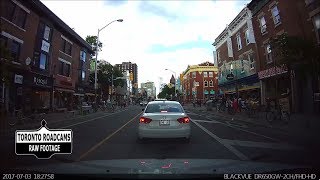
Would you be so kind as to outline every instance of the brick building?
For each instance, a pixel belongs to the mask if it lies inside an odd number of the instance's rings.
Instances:
[[[219,94],[218,87],[218,83],[217,76],[218,70],[216,66],[215,67],[213,63],[207,62],[206,62],[196,65],[189,65],[187,69],[182,73],[183,75],[182,87],[183,95],[183,100],[189,102],[193,100],[201,100],[203,101],[211,96],[213,96],[217,94]]]
[[[138,92],[138,67],[136,63],[128,62],[122,62],[121,64],[117,64],[114,66],[117,66],[121,72],[125,72],[128,71],[133,74],[133,81],[131,81],[132,85],[131,84],[132,89],[131,90],[133,94],[137,94]]]
[[[252,11],[252,19],[254,32],[258,49],[260,64],[259,78],[261,82],[261,97],[262,103],[265,103],[266,98],[277,99],[282,93],[290,92],[289,103],[293,112],[312,112],[317,105],[319,107],[313,100],[313,93],[320,91],[319,82],[319,77],[315,77],[306,71],[299,70],[299,64],[289,72],[287,65],[277,65],[276,59],[271,49],[270,43],[270,39],[284,33],[288,34],[290,36],[297,36],[307,40],[312,40],[315,44],[319,43],[320,21],[320,2],[315,0],[307,0],[303,1],[299,0],[282,1],[278,0],[253,0],[248,4],[248,8]]]
[[[259,58],[257,52],[257,45],[255,41],[255,36],[253,30],[251,18],[251,12],[246,6],[234,19],[215,40],[214,44],[216,51],[216,58],[218,66],[219,71],[218,76],[219,87],[225,95],[242,96],[251,96],[260,97],[260,85],[257,73],[257,69],[259,69]]]
[[[6,1],[1,1],[1,59],[0,63],[1,69],[1,79],[3,82],[1,86],[1,107],[8,112],[12,112],[16,109],[22,109],[26,112],[31,112],[43,110],[47,111],[62,107],[72,106],[72,104],[66,104],[66,100],[72,103],[76,85],[88,81],[89,53],[93,53],[90,45],[60,19],[42,3],[37,0],[28,1],[16,0],[8,0]],[[83,78],[78,78],[80,70]]]

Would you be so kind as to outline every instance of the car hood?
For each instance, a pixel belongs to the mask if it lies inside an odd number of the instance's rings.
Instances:
[[[309,167],[305,166],[274,163],[247,161],[224,159],[122,159],[118,160],[101,160],[85,161],[66,163],[55,163],[48,165],[39,165],[15,168],[16,170],[20,170],[45,173],[66,174],[136,174],[190,174],[188,175],[197,174],[204,174],[208,175],[217,174],[246,173],[267,173],[287,170],[308,169]]]

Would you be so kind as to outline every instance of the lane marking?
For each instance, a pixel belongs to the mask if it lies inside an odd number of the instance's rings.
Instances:
[[[229,144],[235,146],[233,145],[240,146],[248,147],[263,148],[273,149],[282,150],[300,150],[304,148],[302,148],[297,146],[289,145],[291,144],[279,143],[268,143],[262,142],[246,141],[236,140],[222,139],[222,141]]]
[[[239,151],[233,147],[229,144],[224,142],[223,139],[220,138],[205,128],[195,121],[194,121],[191,119],[192,122],[205,132],[210,136],[213,137],[213,138],[224,146],[230,151],[234,154],[241,160],[249,160],[249,158]]]
[[[222,124],[223,123],[215,120],[201,120],[193,119],[194,121],[199,122],[212,123]]]
[[[99,119],[110,116],[115,114],[120,113],[127,110],[128,109],[121,111],[120,111],[113,113],[101,116],[95,118],[89,119],[85,121],[83,121],[73,124],[65,126],[64,126],[58,129],[62,129],[78,125],[89,122]]]
[[[219,121],[222,124],[231,128],[232,128],[242,131],[252,134],[256,135],[257,136],[263,137],[270,140],[278,142],[282,142],[278,139],[277,139],[261,134],[257,133],[247,130],[237,127],[235,127],[237,126],[231,123],[230,125],[226,123]],[[228,122],[227,120],[226,122]]]
[[[54,124],[65,121],[69,121],[78,119],[87,118],[91,116],[96,115],[95,113],[91,113],[83,116],[77,117],[76,117],[65,119],[64,119],[57,121],[51,122],[51,124]],[[102,112],[101,116],[102,115],[107,114],[112,114],[108,112]],[[122,111],[118,111],[116,112],[112,112],[115,113],[120,112]]]
[[[92,147],[86,152],[81,155],[76,161],[79,161],[85,157],[90,153],[96,149],[100,146],[105,142],[108,140],[114,135],[122,129],[127,125],[134,120],[141,114],[143,113],[141,112],[138,114],[126,123],[123,125],[118,129],[112,133],[110,134],[98,143]]]

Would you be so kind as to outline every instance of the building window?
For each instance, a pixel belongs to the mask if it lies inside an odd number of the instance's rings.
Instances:
[[[209,72],[209,77],[213,77],[213,72]]]
[[[314,27],[316,34],[318,42],[319,44],[320,42],[320,14],[318,14],[314,16],[313,19]]]
[[[203,72],[203,76],[206,77],[208,77],[208,72]]]
[[[204,87],[208,87],[208,81],[204,81]]]
[[[217,51],[217,60],[219,64],[221,62],[220,57],[220,51]]]
[[[21,44],[16,41],[12,40],[11,45],[10,51],[11,53],[11,57],[13,58],[13,62],[14,61],[20,62],[19,61],[20,54]]]
[[[266,57],[267,63],[271,63],[272,61],[272,53],[270,44],[267,44],[266,47]]]
[[[238,50],[241,50],[242,48],[241,39],[240,34],[237,34],[237,38],[236,36],[237,40]]]
[[[250,42],[249,37],[249,29],[246,29],[245,34],[246,44],[247,46]]]
[[[280,16],[279,11],[277,7],[278,6],[274,6],[272,9],[272,13],[274,24],[277,25],[281,22],[280,20]]]
[[[81,59],[84,63],[86,60],[86,52],[84,51],[80,51],[80,61]]]
[[[212,87],[213,87],[213,81],[211,81],[213,80],[209,81],[209,86]]]
[[[241,73],[244,73],[244,61],[245,60],[241,59]]]
[[[82,75],[81,76],[83,82],[85,79],[86,73],[83,69],[82,71]]]
[[[59,69],[59,74],[64,76],[69,77],[70,75],[70,68],[71,64],[61,61],[60,60]]]
[[[13,20],[13,16],[15,11],[16,5],[11,1],[7,1],[7,7],[3,9],[5,10],[4,15],[4,16],[7,20],[11,21]]]
[[[250,69],[254,69],[254,58],[253,54],[249,54],[248,57],[249,63],[250,65]]]
[[[51,40],[50,36],[51,38],[50,34],[51,35],[50,31],[51,33],[51,28],[47,26],[46,25],[44,29],[44,33],[43,37],[46,41],[50,42],[50,38]]]
[[[265,33],[267,29],[266,22],[264,17],[263,15],[260,19],[260,23],[261,33],[264,34]]]
[[[61,50],[65,53],[71,56],[72,48],[72,44],[64,39],[62,39],[62,43]]]
[[[192,78],[196,78],[196,72],[192,72]]]
[[[22,28],[23,29],[25,28],[25,24],[27,16],[27,12],[22,9],[19,9],[18,14],[16,18],[17,18],[16,23],[16,25]]]
[[[47,65],[48,63],[47,59],[47,55],[43,53],[41,53],[40,58],[39,68],[45,70],[47,69]]]

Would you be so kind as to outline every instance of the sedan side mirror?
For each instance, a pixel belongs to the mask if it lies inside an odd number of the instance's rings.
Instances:
[[[142,108],[142,111],[144,111],[144,108]]]

